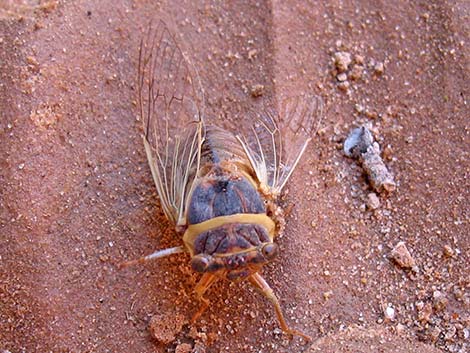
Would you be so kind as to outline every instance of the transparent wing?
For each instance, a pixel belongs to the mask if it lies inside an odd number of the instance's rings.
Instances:
[[[322,100],[318,97],[309,95],[285,98],[280,100],[277,106],[269,100],[261,112],[253,113],[254,122],[249,133],[237,136],[246,153],[262,187],[274,195],[279,195],[295,168],[310,141],[317,130],[321,120],[323,107]]]
[[[161,22],[154,29],[150,26],[147,35],[142,39],[139,54],[138,81],[138,91],[141,117],[144,129],[144,144],[151,169],[163,209],[168,219],[177,224],[181,220],[185,210],[186,199],[199,169],[201,147],[204,137],[204,126],[202,118],[203,93],[197,74],[165,23]]]

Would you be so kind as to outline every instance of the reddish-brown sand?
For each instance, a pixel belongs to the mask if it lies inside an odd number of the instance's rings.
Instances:
[[[297,1],[221,2],[89,1],[4,1],[0,3],[0,352],[468,352],[470,348],[469,227],[470,208],[469,67],[469,3],[465,1]],[[180,243],[160,209],[142,144],[141,125],[137,114],[135,85],[139,40],[152,19],[175,23],[201,76],[206,96],[206,119],[222,126],[248,126],[246,111],[259,105],[265,96],[310,92],[324,97],[325,113],[322,126],[287,187],[282,203],[291,210],[284,235],[277,240],[282,254],[263,271],[279,298],[289,323],[314,337],[311,343],[281,335],[270,303],[246,284],[219,283],[209,291],[211,306],[194,326],[188,321],[199,306],[191,292],[199,277],[191,271],[187,254],[119,271],[116,264]],[[358,164],[342,154],[342,143],[350,128],[367,122],[384,150],[384,161],[396,177],[397,190],[389,196],[380,196],[380,206],[372,211],[365,206],[371,189]],[[416,272],[401,268],[390,259],[391,249],[403,240],[417,266]],[[342,77],[334,64],[336,52],[348,52],[353,60]]]

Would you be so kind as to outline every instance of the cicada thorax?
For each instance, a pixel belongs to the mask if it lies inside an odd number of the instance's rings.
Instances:
[[[192,267],[199,272],[210,272],[231,280],[242,279],[259,270],[261,266],[274,258],[277,253],[277,246],[272,242],[278,229],[272,210],[262,193],[251,169],[249,162],[235,137],[227,131],[213,127],[207,127],[202,150],[200,171],[187,202],[186,221],[186,228],[183,238],[185,246],[192,257]]]

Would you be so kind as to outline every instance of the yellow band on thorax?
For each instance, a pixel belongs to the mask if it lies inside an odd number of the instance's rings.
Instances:
[[[232,223],[255,224],[263,226],[267,231],[271,242],[273,241],[275,233],[275,222],[270,217],[265,214],[254,214],[241,213],[237,214],[216,217],[200,223],[189,225],[184,234],[183,241],[192,256],[194,255],[194,242],[199,234],[224,225]]]

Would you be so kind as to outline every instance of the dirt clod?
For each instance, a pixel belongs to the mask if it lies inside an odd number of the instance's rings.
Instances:
[[[206,345],[204,343],[200,342],[196,342],[194,347],[193,349],[193,353],[206,353],[207,351]],[[214,340],[216,339],[212,339],[212,341]]]
[[[390,193],[396,189],[396,184],[391,173],[389,171],[385,165],[380,155],[380,146],[376,142],[369,147],[366,152],[361,155],[362,165],[366,173],[369,177],[372,186],[378,193],[385,192]]]
[[[149,325],[149,329],[152,336],[158,341],[162,343],[167,344],[174,341],[177,334],[180,332],[185,321],[185,319],[182,315],[178,314],[170,315],[162,315],[161,314],[152,316]]]
[[[192,351],[192,346],[190,344],[186,343],[182,343],[177,346],[175,350],[175,353],[191,353]]]

